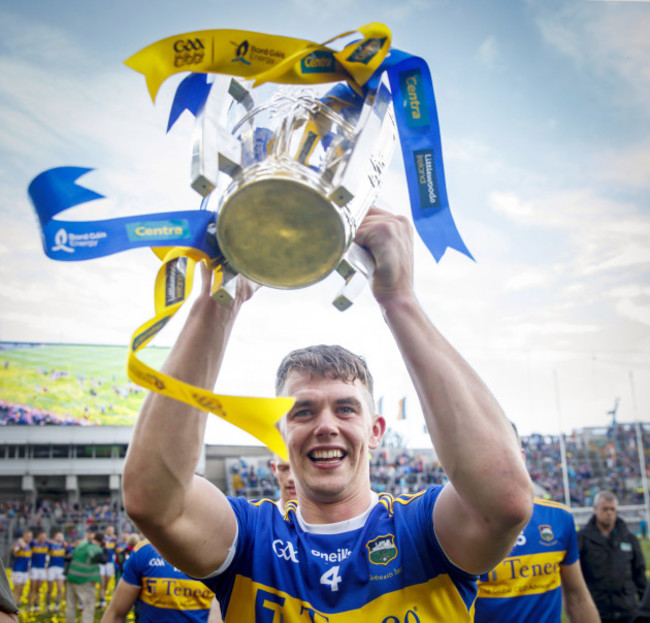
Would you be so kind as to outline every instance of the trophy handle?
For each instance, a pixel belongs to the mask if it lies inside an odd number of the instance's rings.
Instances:
[[[234,100],[243,105],[247,110],[252,107],[252,99],[248,91],[232,77],[218,76],[214,81],[208,99],[215,104],[206,104],[197,116],[192,149],[191,172],[191,185],[201,196],[206,197],[215,189],[220,171],[234,178],[241,170],[241,144],[224,126],[230,104]]]
[[[344,311],[350,307],[361,291],[372,278],[375,270],[375,263],[373,257],[362,247],[353,241],[344,255],[336,270],[344,278],[345,282],[338,294],[333,301],[333,305],[340,311]]]

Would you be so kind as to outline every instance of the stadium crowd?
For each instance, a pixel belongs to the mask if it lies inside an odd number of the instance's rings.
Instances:
[[[566,437],[566,457],[571,507],[590,507],[597,492],[602,489],[610,490],[616,495],[621,505],[638,505],[644,503],[644,499],[635,428],[627,424],[620,424],[610,427],[603,436],[594,436],[587,442],[579,432]],[[373,489],[379,493],[386,492],[394,494],[415,493],[433,484],[444,484],[447,480],[441,465],[414,451],[389,449],[384,448],[374,454],[371,464],[371,480]],[[533,434],[522,439],[528,469],[533,481],[545,490],[545,498],[565,503],[560,440],[557,436]],[[242,459],[230,467],[232,488],[231,494],[252,498],[273,496],[276,487],[265,460],[254,462]],[[646,471],[650,476],[650,427],[645,427],[642,434]]]
[[[32,406],[6,402],[0,399],[0,426],[19,425],[46,426],[52,425],[63,426],[79,426],[88,425],[87,421],[73,417],[69,415],[63,416]]]
[[[592,505],[595,494],[602,489],[610,490],[616,495],[621,505],[632,505],[643,504],[644,500],[636,431],[634,425],[618,424],[607,428],[606,434],[588,437],[576,432],[565,438],[567,473],[571,506],[588,507]],[[565,502],[562,467],[560,437],[535,434],[522,438],[522,445],[525,451],[527,464],[531,478],[548,492],[549,499]],[[650,475],[650,428],[645,425],[642,429],[642,444],[646,470],[646,475]]]

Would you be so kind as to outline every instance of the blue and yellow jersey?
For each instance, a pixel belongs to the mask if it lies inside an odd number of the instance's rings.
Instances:
[[[567,507],[558,503],[536,498],[531,519],[519,537],[515,546],[509,555],[489,573],[481,576],[479,582],[475,621],[481,623],[506,620],[514,622],[558,623],[561,619],[562,599],[560,570],[562,565],[569,565],[578,561],[577,537],[574,520]]]
[[[476,590],[476,576],[465,573],[449,562],[435,538],[432,519],[433,507],[442,487],[433,487],[418,494],[395,497],[382,493],[367,514],[347,522],[322,526],[308,526],[300,518],[295,501],[288,503],[284,513],[279,513],[276,503],[270,500],[250,502],[242,498],[228,498],[238,520],[237,544],[233,560],[221,574],[203,581],[215,592],[228,621],[264,622],[269,621],[307,621],[337,623],[353,621],[380,621],[397,622],[452,621],[458,623],[471,621]]]
[[[46,568],[47,558],[49,550],[49,544],[47,541],[41,542],[36,541],[32,541],[31,546],[32,550],[31,565],[32,568]]]
[[[32,555],[31,542],[12,551],[14,558],[12,568],[13,572],[25,572],[29,571]]]
[[[145,539],[139,543],[124,565],[122,580],[134,586],[140,587],[140,623],[157,623],[161,621],[172,623],[190,622],[207,623],[210,608],[214,595],[202,582],[190,578],[164,560],[154,547]]]
[[[48,567],[64,567],[65,556],[66,552],[66,547],[65,543],[59,543],[52,541],[49,544],[49,558]]]
[[[107,563],[114,562],[115,551],[117,543],[117,538],[104,537],[104,551],[107,556]]]

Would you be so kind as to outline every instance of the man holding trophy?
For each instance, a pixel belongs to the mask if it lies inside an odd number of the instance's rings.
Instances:
[[[367,620],[394,623],[473,620],[477,576],[490,570],[510,551],[532,512],[532,487],[507,418],[479,377],[430,322],[415,295],[413,279],[413,230],[409,219],[372,206],[398,130],[414,224],[437,261],[449,246],[471,256],[454,225],[448,206],[433,88],[426,62],[391,47],[390,30],[373,22],[349,34],[357,38],[339,50],[305,41],[241,31],[201,31],[168,37],[140,51],[125,63],[146,76],[151,98],[168,75],[187,70],[194,72],[178,86],[168,127],[186,108],[196,115],[191,183],[203,198],[201,210],[157,214],[94,222],[65,222],[54,218],[64,209],[102,196],[73,182],[88,169],[67,167],[45,171],[28,188],[42,228],[44,249],[54,260],[82,260],[145,245],[166,253],[156,281],[156,317],[135,331],[129,361],[130,378],[153,391],[144,401],[128,451],[122,480],[126,511],[167,562],[214,590],[226,622]],[[375,408],[372,377],[363,359],[340,346],[314,346],[289,353],[277,371],[275,419],[256,406],[241,416],[232,400],[212,394],[237,314],[259,285],[291,290],[314,284],[336,270],[346,282],[333,304],[343,312],[367,280],[396,342],[419,397],[427,428],[450,483],[412,495],[375,494],[370,488],[369,455],[380,443],[387,424]],[[194,472],[203,444],[207,411],[250,430],[276,453],[287,449],[297,495],[280,514],[274,502],[229,498]],[[135,355],[167,322],[185,298],[195,262],[201,260],[203,286],[160,374],[135,361]],[[217,209],[203,209],[216,197]]]
[[[297,501],[282,518],[274,506],[229,498],[193,472],[201,450],[207,414],[158,394],[147,395],[129,449],[123,477],[125,510],[168,561],[195,578],[202,578],[217,595],[227,621],[285,620],[342,621],[360,613],[364,620],[471,620],[476,589],[476,575],[488,571],[510,550],[532,511],[532,487],[505,415],[477,375],[429,321],[416,298],[413,286],[412,227],[407,219],[372,207],[359,227],[355,240],[374,258],[373,294],[398,346],[419,395],[427,426],[450,483],[412,496],[375,495],[369,488],[369,452],[379,445],[386,423],[375,413],[371,379],[363,361],[338,348],[327,348],[320,358],[308,352],[289,356],[278,391],[297,400],[280,424],[296,483]],[[233,302],[221,306],[210,297],[209,279],[205,270],[203,288],[162,371],[195,385],[213,388],[237,312],[253,293],[252,285],[240,277]]]

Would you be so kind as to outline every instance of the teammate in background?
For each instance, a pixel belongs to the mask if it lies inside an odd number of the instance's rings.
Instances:
[[[57,531],[53,534],[53,539],[49,542],[47,576],[48,585],[46,602],[49,611],[52,606],[52,599],[55,585],[57,587],[56,596],[56,602],[54,605],[54,611],[58,613],[64,593],[64,571],[66,550],[67,548],[64,538],[63,532]]]
[[[567,507],[556,502],[535,498],[532,517],[518,538],[516,544],[508,556],[492,570],[479,578],[478,596],[475,606],[475,623],[529,623],[561,623],[563,601],[570,623],[600,623],[600,618],[583,577],[578,556],[577,537],[574,519]],[[519,439],[514,423],[513,428]]]
[[[283,360],[276,381],[276,393],[297,399],[280,423],[295,481],[298,504],[283,517],[274,503],[225,497],[214,485],[193,474],[203,443],[207,414],[160,394],[148,393],[135,426],[123,473],[123,493],[127,513],[170,563],[203,581],[215,591],[228,621],[347,619],[352,611],[357,620],[435,620],[461,622],[472,621],[477,575],[492,569],[511,549],[532,513],[532,486],[506,416],[479,377],[429,321],[414,295],[412,227],[407,219],[372,207],[357,232],[356,241],[372,253],[376,266],[372,284],[373,294],[398,346],[418,393],[431,438],[450,482],[410,496],[375,495],[370,488],[370,452],[379,446],[387,423],[375,410],[372,378],[363,359],[338,346],[320,346],[294,351]],[[203,269],[204,285],[163,368],[165,373],[194,385],[214,387],[229,336],[241,305],[253,294],[254,286],[239,277],[234,301],[222,307],[210,297],[210,275]]]
[[[601,491],[594,497],[594,513],[585,527],[578,532],[578,546],[583,574],[603,622],[613,622],[628,623],[632,621],[646,587],[645,562],[639,542],[622,518],[618,517],[618,501],[615,495],[608,491]]]
[[[106,563],[100,565],[100,574],[101,580],[99,590],[99,608],[106,608],[106,593],[110,580],[114,577],[115,571],[114,558],[115,550],[117,543],[117,539],[115,535],[115,529],[111,524],[104,529],[104,552],[106,555]]]
[[[212,592],[201,581],[193,580],[165,561],[148,541],[144,540],[139,542],[125,564],[122,576],[111,600],[102,618],[100,623],[124,623],[131,608],[139,601],[138,618],[139,623],[158,623],[162,621],[169,623],[216,623],[221,621],[218,605]]]
[[[31,530],[26,530],[21,537],[18,538],[12,548],[13,561],[11,578],[14,588],[13,596],[16,604],[20,606],[24,589],[28,581],[32,553],[31,544],[33,538],[33,534]]]
[[[296,499],[296,493],[294,477],[289,463],[278,456],[274,454],[270,462],[271,470],[277,480],[279,492],[278,499],[278,506],[283,513],[288,501]]]
[[[38,529],[35,533],[35,539],[31,542],[32,551],[30,575],[29,607],[31,612],[37,612],[40,608],[40,592],[47,580],[47,560],[49,549],[49,544],[47,540],[47,535],[45,529]]]

